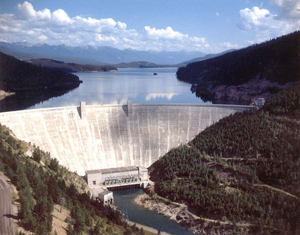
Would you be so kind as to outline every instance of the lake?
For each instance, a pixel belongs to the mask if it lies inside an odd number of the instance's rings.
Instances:
[[[28,109],[68,106],[78,106],[81,101],[85,101],[87,105],[100,104],[126,104],[128,99],[132,100],[133,104],[136,103],[203,103],[203,101],[190,92],[191,84],[185,83],[177,80],[176,75],[177,68],[123,68],[116,72],[77,73],[75,73],[83,82],[79,87],[61,96],[52,98],[48,100],[32,106]],[[152,74],[157,73],[157,75]]]

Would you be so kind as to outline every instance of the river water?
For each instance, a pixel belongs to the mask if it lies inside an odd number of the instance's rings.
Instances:
[[[133,202],[134,197],[140,194],[144,194],[142,189],[127,189],[123,190],[113,191],[115,204],[124,214],[125,218],[131,221],[145,225],[156,229],[162,231],[169,233],[173,235],[192,235],[193,233],[174,221],[164,216],[152,211],[146,209],[141,206],[137,205]]]

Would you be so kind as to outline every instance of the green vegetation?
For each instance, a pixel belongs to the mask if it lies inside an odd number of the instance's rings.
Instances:
[[[215,58],[189,64],[185,67],[179,68],[177,72],[177,79],[188,82],[193,84],[191,88],[192,92],[195,92],[196,96],[205,101],[219,102],[220,100],[233,102],[250,103],[252,98],[256,98],[260,96],[267,97],[271,94],[274,94],[283,89],[283,85],[287,86],[295,82],[299,81],[300,75],[300,31],[299,31],[256,45],[251,46],[243,49],[231,52]]]
[[[219,220],[230,221],[234,224],[245,223],[249,224],[249,234],[300,234],[300,131],[299,119],[295,118],[295,114],[299,113],[299,85],[279,93],[266,103],[265,107],[260,110],[253,110],[235,114],[221,120],[217,123],[207,128],[186,145],[173,149],[150,167],[151,177],[156,183],[156,192],[160,195],[175,201],[187,203],[198,216]]]
[[[102,72],[117,71],[117,68],[110,65],[96,65],[84,64],[86,65],[71,63],[64,63],[63,61],[59,61],[50,59],[33,59],[29,61],[26,62],[33,64],[37,66],[45,67],[47,68],[61,70],[65,72],[92,72],[97,71]]]
[[[299,120],[300,118],[300,83],[298,83],[292,87],[283,90],[273,96],[272,99],[267,100],[266,104],[264,105],[263,110],[267,111],[273,114],[282,115],[286,115],[298,117]]]
[[[36,234],[49,234],[52,229],[52,212],[55,204],[62,204],[70,210],[71,218],[68,222],[67,234],[79,234],[134,234],[138,235],[144,233],[136,228],[128,226],[121,218],[120,213],[104,207],[99,203],[91,199],[89,195],[85,191],[86,184],[82,178],[76,174],[68,171],[66,168],[59,165],[57,160],[50,158],[50,154],[42,151],[34,146],[29,146],[24,142],[18,140],[13,137],[8,129],[0,124],[0,169],[11,181],[16,187],[19,193],[19,199],[15,201],[19,202],[19,212],[18,216],[21,221],[21,225],[26,229]],[[23,154],[29,149],[33,150],[32,158],[28,157]]]
[[[24,91],[58,89],[68,89],[77,87],[81,82],[77,76],[62,71],[54,70],[46,68],[38,67],[34,65],[18,60],[12,57],[0,52],[0,89],[7,91]]]
[[[200,82],[211,81],[218,85],[241,85],[255,78],[268,80],[272,82],[276,82],[283,84],[290,82],[298,81],[300,76],[299,65],[300,67],[300,30],[291,34],[277,38],[261,44],[255,45],[220,56],[215,58],[189,64],[185,67],[179,68],[177,72],[177,78],[181,80],[195,84],[199,84]]]

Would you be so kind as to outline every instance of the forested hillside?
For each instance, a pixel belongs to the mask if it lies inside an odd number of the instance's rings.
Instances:
[[[224,100],[228,100],[245,99],[242,94],[248,94],[248,99],[257,96],[269,96],[270,93],[275,93],[282,89],[281,85],[291,82],[299,81],[300,77],[300,31],[299,31],[256,45],[232,52],[226,54],[215,58],[189,64],[185,67],[178,68],[177,75],[177,79],[198,85],[193,87],[193,91],[195,91],[197,96],[212,101],[217,99]],[[253,82],[250,86],[244,85]],[[267,82],[272,84],[262,84]],[[235,89],[231,88],[235,85]]]
[[[90,199],[89,195],[83,191],[87,185],[81,177],[74,173],[70,172],[64,167],[60,166],[56,159],[50,158],[50,154],[42,151],[40,149],[18,140],[13,137],[8,129],[0,124],[0,171],[6,175],[16,187],[18,191],[18,196],[19,210],[18,217],[19,223],[23,228],[36,234],[49,234],[52,230],[52,212],[54,208],[54,204],[61,204],[70,211],[71,219],[68,220],[67,234],[90,234],[94,235],[111,234],[145,234],[134,227],[130,227],[122,221],[120,213],[105,208],[99,203]],[[29,149],[33,150],[32,157],[25,156],[25,152]]]
[[[78,86],[81,82],[77,76],[61,71],[44,68],[40,67],[18,60],[13,57],[7,55],[0,52],[0,89],[7,91],[28,91],[46,89],[70,89]]]
[[[86,64],[66,63],[62,62],[64,61],[59,61],[55,60],[42,58],[43,59],[32,59],[26,62],[33,64],[37,66],[45,67],[47,68],[61,70],[65,72],[102,72],[117,71],[117,68],[113,66],[109,65],[94,65]]]
[[[248,234],[300,234],[300,129],[299,116],[300,106],[299,85],[278,94],[268,101],[265,107],[260,110],[256,109],[241,113],[237,113],[223,119],[203,131],[187,144],[172,150],[151,166],[151,178],[156,181],[156,190],[158,194],[174,201],[187,203],[199,216],[213,219],[233,222],[232,231],[241,232],[241,226],[236,223],[248,224]]]

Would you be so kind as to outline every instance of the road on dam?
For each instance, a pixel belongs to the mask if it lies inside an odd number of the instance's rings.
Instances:
[[[14,211],[13,206],[11,203],[11,193],[10,188],[6,181],[3,177],[0,176],[0,235],[14,235],[15,233],[15,226],[13,218],[14,214]]]
[[[83,176],[86,170],[131,166],[139,166],[148,167],[171,149],[192,140],[198,133],[219,120],[236,112],[252,108],[252,106],[226,105],[214,105],[196,104],[190,105],[184,104],[131,104],[129,101],[127,105],[86,105],[84,102],[79,106],[29,110],[0,113],[0,123],[10,128],[17,138],[31,143],[50,153],[52,158],[57,158],[62,165]]]

